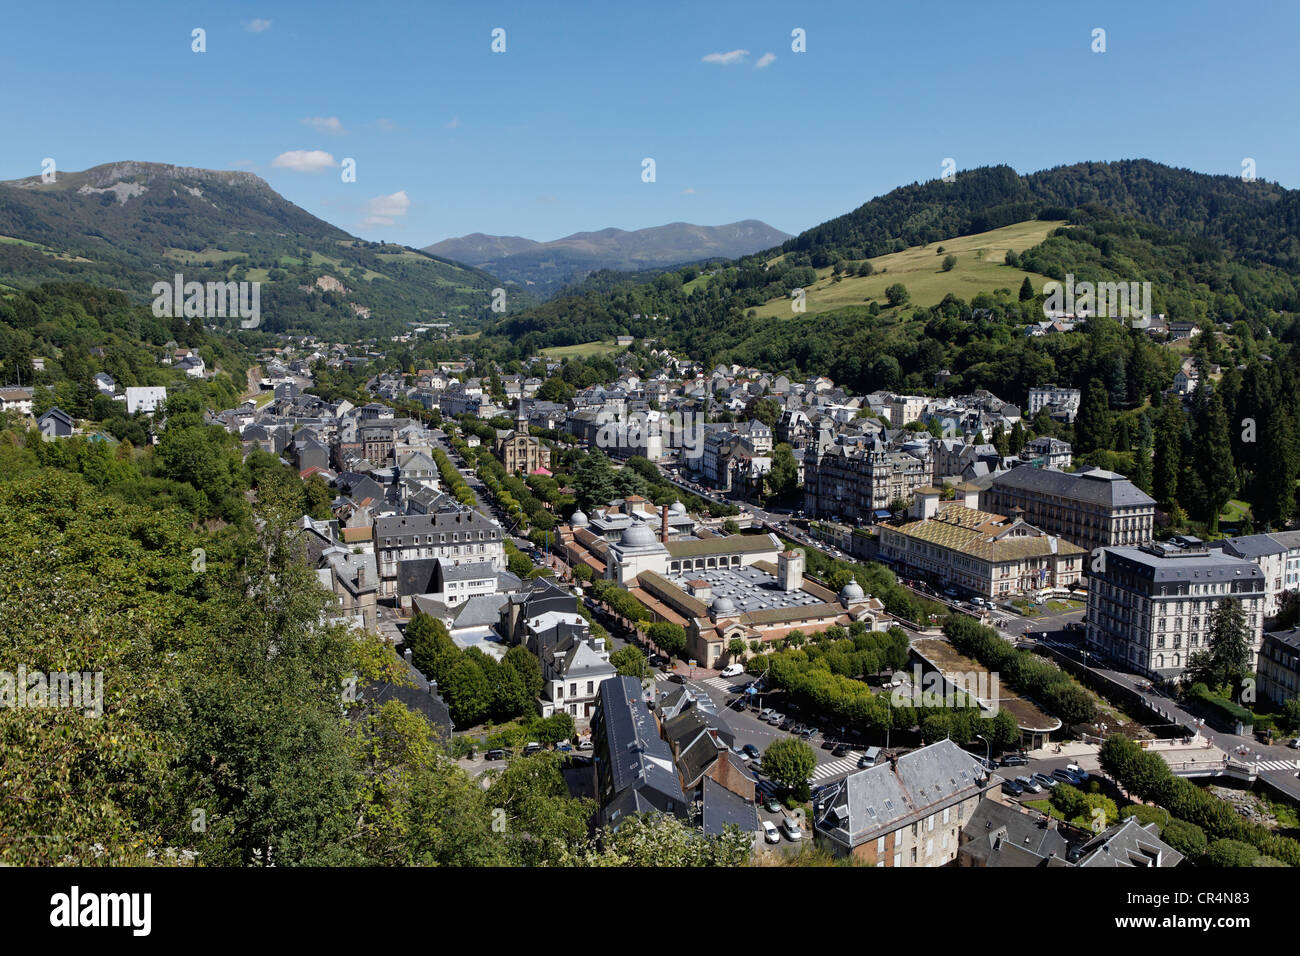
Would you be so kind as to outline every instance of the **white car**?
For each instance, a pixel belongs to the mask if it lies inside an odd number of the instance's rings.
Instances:
[[[778,844],[781,840],[780,831],[771,821],[763,820],[761,825],[765,841],[770,844]]]
[[[744,673],[744,665],[737,663],[733,663],[724,668],[721,672],[721,677],[733,677]]]
[[[792,841],[800,841],[802,834],[798,821],[794,818],[788,816],[783,818],[782,829],[788,839]]]

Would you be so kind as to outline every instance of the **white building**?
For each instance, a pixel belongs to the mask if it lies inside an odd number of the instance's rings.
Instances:
[[[165,387],[127,387],[125,391],[128,414],[142,412],[153,414],[166,405],[167,392]]]

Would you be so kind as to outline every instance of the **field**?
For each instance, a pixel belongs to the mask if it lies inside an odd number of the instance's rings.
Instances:
[[[589,342],[570,346],[558,346],[541,350],[543,355],[553,358],[561,359],[568,358],[583,358],[595,355],[603,355],[616,353],[623,350],[611,342]]]
[[[927,307],[936,304],[950,293],[968,301],[978,293],[1004,288],[1016,293],[1027,275],[1036,289],[1040,291],[1047,278],[1004,265],[1007,250],[1021,252],[1043,241],[1061,222],[1028,221],[981,233],[911,248],[871,259],[876,272],[868,277],[845,277],[835,283],[830,267],[818,270],[818,281],[806,291],[806,312],[813,314],[852,305],[864,305],[875,299],[885,306],[885,288],[900,282],[907,287],[912,305]],[[789,297],[771,300],[755,310],[759,317],[788,317],[793,315]],[[950,272],[942,272],[941,263],[949,253],[957,257],[957,263]]]

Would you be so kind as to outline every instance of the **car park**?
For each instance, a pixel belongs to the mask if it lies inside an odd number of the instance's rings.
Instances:
[[[781,840],[780,832],[777,828],[771,821],[763,820],[761,825],[765,841],[770,844],[779,844]]]
[[[1041,793],[1043,789],[1042,785],[1028,776],[1021,776],[1015,777],[1015,782],[1024,790],[1034,793]]]

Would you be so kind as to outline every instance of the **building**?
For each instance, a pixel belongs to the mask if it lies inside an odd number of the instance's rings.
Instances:
[[[1254,563],[1202,548],[1155,546],[1107,548],[1091,559],[1085,639],[1090,650],[1128,670],[1158,679],[1179,679],[1191,654],[1207,648],[1213,610],[1228,597],[1241,602],[1250,639],[1252,669],[1261,644],[1265,583],[1263,571]]]
[[[958,866],[977,868],[1012,867],[1041,867],[1070,865],[1068,858],[1072,848],[1056,819],[991,800],[983,800],[978,805],[959,835]]]
[[[495,452],[507,471],[514,474],[529,474],[540,469],[550,469],[550,448],[539,439],[528,434],[528,417],[522,399],[518,404],[515,430],[498,430],[495,445]]]
[[[1028,592],[1071,588],[1081,580],[1086,553],[1081,548],[1031,525],[1025,520],[982,511],[975,507],[979,492],[969,485],[958,486],[959,500],[942,504],[938,488],[921,488],[916,494],[912,521],[897,526],[879,525],[879,557],[897,567],[929,576],[942,584],[986,598],[1000,599]]]
[[[489,563],[495,571],[505,570],[504,542],[501,527],[475,510],[464,509],[430,514],[387,515],[374,518],[373,536],[375,551],[379,564],[380,596],[390,598],[396,596],[400,562],[423,558],[439,558],[447,565]]]
[[[915,490],[929,482],[932,472],[925,461],[903,451],[891,451],[880,437],[876,435],[866,447],[858,448],[837,444],[826,447],[818,455],[811,445],[805,461],[805,507],[812,514],[818,516],[838,516],[848,521],[866,521],[872,519],[874,512],[890,509],[895,502],[909,499]]]
[[[1072,423],[1077,416],[1081,403],[1081,390],[1071,388],[1059,388],[1052,384],[1029,389],[1027,415],[1032,419],[1045,407],[1051,416],[1066,423]]]
[[[1020,453],[1020,459],[1041,467],[1059,470],[1068,469],[1072,463],[1072,447],[1068,442],[1047,436],[1042,436],[1025,443]]]
[[[75,430],[75,423],[69,415],[57,407],[53,407],[37,418],[36,423],[39,433],[45,438],[57,438],[71,436]]]
[[[134,414],[138,412],[153,414],[165,406],[167,398],[167,392],[165,387],[126,387],[125,394],[128,414]]]
[[[1086,550],[1109,547],[1145,545],[1151,541],[1156,501],[1122,475],[1097,468],[1075,474],[1024,465],[994,477],[985,498],[986,510],[1010,516],[1018,516],[1049,534],[1059,535]]]
[[[1264,634],[1258,658],[1256,671],[1260,695],[1279,707],[1300,696],[1300,629],[1293,629],[1283,632]]]
[[[882,867],[930,867],[947,865],[957,859],[960,832],[985,797],[998,800],[1002,778],[990,773],[975,757],[947,738],[871,768],[863,769],[824,789],[814,803],[815,840],[837,856],[851,856],[864,864]]]
[[[598,705],[592,718],[592,740],[600,825],[616,830],[630,814],[663,813],[685,818],[688,808],[668,743],[659,736],[658,724],[645,701],[645,692],[638,680],[628,677],[615,677],[603,682],[598,688]]]
[[[22,415],[31,415],[33,408],[33,389],[28,387],[11,387],[0,389],[0,411],[7,412],[16,412]]]
[[[1264,606],[1265,619],[1275,617],[1280,610],[1280,597],[1286,590],[1296,590],[1295,569],[1300,560],[1300,532],[1283,532],[1271,534],[1259,534],[1223,539],[1209,543],[1208,547],[1220,551],[1229,556],[1250,561],[1259,566],[1264,573],[1266,598]]]

